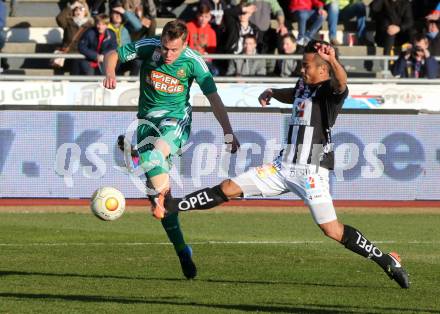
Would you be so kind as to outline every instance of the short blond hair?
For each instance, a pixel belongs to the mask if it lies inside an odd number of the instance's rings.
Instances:
[[[97,15],[96,15],[93,17],[95,25],[96,25],[100,22],[107,24],[109,24],[110,20],[109,16],[106,14],[102,13]]]
[[[164,26],[161,37],[167,40],[172,40],[176,39],[181,38],[183,42],[186,42],[188,34],[188,30],[185,22],[177,19],[169,22]]]

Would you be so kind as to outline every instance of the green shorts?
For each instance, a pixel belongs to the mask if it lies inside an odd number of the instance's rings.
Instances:
[[[137,128],[137,147],[140,157],[141,164],[149,159],[154,148],[154,143],[159,139],[160,139],[168,143],[170,147],[170,154],[162,165],[147,170],[146,174],[149,178],[164,173],[168,173],[172,164],[171,160],[172,156],[179,155],[180,150],[188,140],[191,129],[191,118],[187,117],[187,119],[181,120],[174,118],[167,118],[143,120],[139,120],[139,124]]]

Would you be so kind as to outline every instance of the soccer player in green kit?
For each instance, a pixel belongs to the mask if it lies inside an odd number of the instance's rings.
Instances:
[[[147,186],[154,191],[153,195],[148,195],[151,202],[153,216],[161,220],[163,226],[178,255],[182,270],[186,278],[190,279],[195,277],[197,273],[196,267],[192,259],[192,248],[185,243],[178,219],[177,213],[165,214],[164,203],[166,199],[171,198],[168,172],[170,168],[171,156],[178,154],[179,149],[183,146],[189,137],[191,125],[191,106],[189,102],[189,92],[191,85],[195,79],[204,94],[210,102],[214,115],[222,127],[224,135],[232,135],[231,150],[232,154],[238,149],[239,143],[234,134],[222,101],[218,94],[213,78],[201,56],[196,52],[187,47],[187,29],[185,23],[178,20],[174,20],[167,23],[164,27],[160,38],[147,38],[122,46],[116,51],[109,52],[105,57],[105,77],[103,84],[106,89],[114,89],[116,85],[116,77],[115,72],[118,62],[126,62],[137,58],[142,60],[140,75],[140,92],[137,116],[139,120],[137,131],[137,139],[140,164],[147,178]]]

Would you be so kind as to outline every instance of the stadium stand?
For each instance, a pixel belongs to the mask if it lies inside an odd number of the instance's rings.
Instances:
[[[14,54],[17,53],[51,53],[61,45],[62,37],[62,29],[57,26],[54,16],[59,13],[59,9],[58,0],[45,0],[41,1],[31,0],[22,0],[17,2],[16,13],[16,17],[8,17],[6,27],[7,41],[2,52]],[[49,60],[44,59],[22,58],[10,58],[8,61],[10,68],[2,74],[52,75],[56,72],[49,66]],[[339,41],[346,44],[337,48],[342,56],[381,56],[383,49],[379,47],[357,46],[348,46],[347,39],[351,34],[355,32],[356,26],[354,22],[349,24],[346,30],[343,25],[338,25],[337,37]],[[383,62],[378,60],[374,61],[362,60],[344,60],[344,64],[348,72],[351,77],[374,77],[382,75],[383,66]],[[171,18],[158,18],[156,33],[160,33],[163,27]],[[324,39],[328,39],[328,27],[326,22],[320,32]],[[368,21],[367,29],[370,33],[374,28],[374,24]],[[195,4],[193,0],[187,0],[184,5]],[[293,24],[294,33],[298,29],[296,23]],[[272,20],[273,26],[275,27],[276,20]],[[6,1],[8,8],[10,0]]]

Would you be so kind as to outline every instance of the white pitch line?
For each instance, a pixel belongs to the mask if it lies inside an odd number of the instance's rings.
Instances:
[[[50,243],[37,242],[33,243],[0,243],[0,247],[9,247],[54,246],[113,246],[111,245],[120,246],[152,246],[171,245],[171,242],[136,242],[116,243],[94,242],[86,243],[88,242],[72,242]],[[315,241],[310,241],[304,240],[306,241],[216,241],[194,242],[188,243],[192,245],[293,245],[316,244],[322,244],[331,243],[333,242]],[[381,241],[374,241],[375,244],[440,244],[440,241],[416,241],[418,240],[404,241],[385,240]]]
[[[140,242],[118,243],[93,242],[89,243],[77,243],[79,242],[69,243],[65,242],[63,243],[0,243],[0,246],[89,246],[109,246],[113,245],[120,246],[136,246],[173,245],[169,242]],[[192,242],[188,244],[195,245],[237,245],[260,244],[320,244],[324,241],[208,241],[204,242]]]

